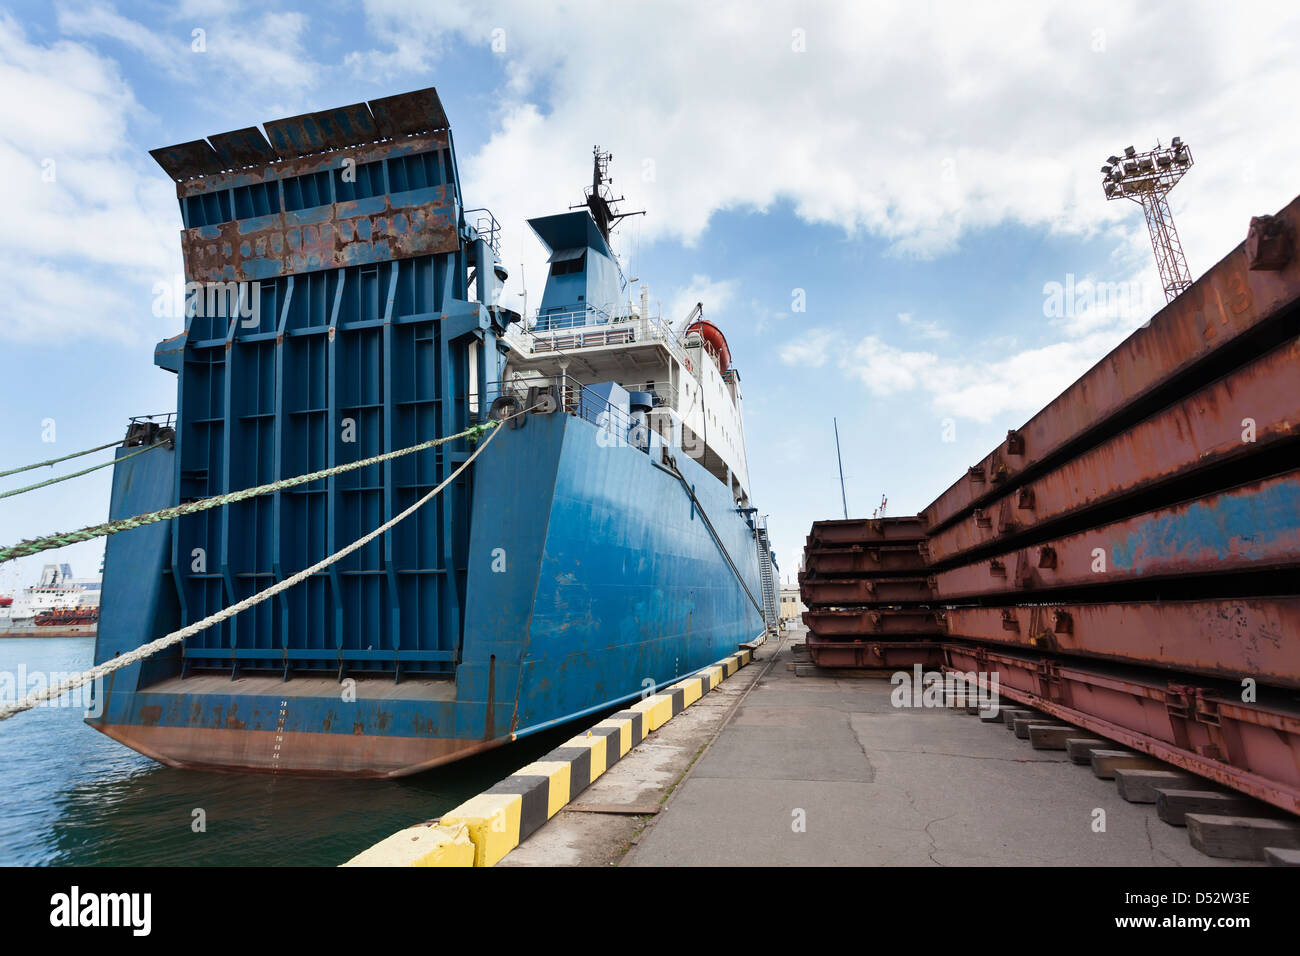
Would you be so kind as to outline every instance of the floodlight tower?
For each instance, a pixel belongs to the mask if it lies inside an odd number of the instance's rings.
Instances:
[[[1143,208],[1167,302],[1171,302],[1191,284],[1191,277],[1166,198],[1169,192],[1193,164],[1190,150],[1179,137],[1174,137],[1169,147],[1159,147],[1139,154],[1132,145],[1126,148],[1123,157],[1111,155],[1101,169],[1103,176],[1103,188],[1107,199],[1127,198],[1139,203]]]

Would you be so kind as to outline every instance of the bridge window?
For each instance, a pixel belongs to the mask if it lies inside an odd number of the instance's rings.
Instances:
[[[580,255],[573,258],[552,262],[550,276],[557,276],[582,272],[585,268],[586,253],[584,252]]]

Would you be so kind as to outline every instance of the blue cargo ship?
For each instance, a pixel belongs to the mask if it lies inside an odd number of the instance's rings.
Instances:
[[[183,220],[185,331],[157,345],[154,364],[177,376],[177,414],[132,420],[114,471],[110,518],[117,519],[345,464],[499,420],[490,445],[436,498],[379,538],[296,586],[107,679],[97,730],[169,766],[248,771],[375,776],[411,774],[637,698],[760,639],[777,620],[772,559],[764,522],[750,501],[740,384],[725,338],[699,307],[678,328],[651,312],[645,286],[634,304],[609,237],[621,215],[608,188],[607,156],[597,149],[585,204],[529,223],[550,254],[542,305],[529,317],[503,308],[497,222],[486,210],[464,210],[451,131],[437,93],[429,89],[263,124],[152,152],[176,184]],[[322,560],[400,512],[452,475],[473,452],[472,437],[114,536],[107,542],[96,663],[192,624]],[[124,458],[143,444],[161,444],[148,454]]]

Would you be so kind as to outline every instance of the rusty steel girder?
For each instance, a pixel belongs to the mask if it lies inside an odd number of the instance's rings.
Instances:
[[[841,636],[940,636],[942,631],[936,612],[922,608],[881,608],[877,609],[816,609],[803,612],[803,621],[809,629],[822,637]]]
[[[1151,320],[1124,341],[1019,429],[1009,432],[1007,440],[920,513],[927,528],[933,533],[975,507],[1015,487],[1022,472],[1049,463],[1071,443],[1091,435],[1106,437],[1109,423],[1169,381],[1194,368],[1218,350],[1295,306],[1300,299],[1300,259],[1291,253],[1291,245],[1269,237],[1295,236],[1300,225],[1300,198],[1269,219],[1267,230],[1257,225],[1253,256],[1243,242]]]
[[[933,599],[933,590],[928,579],[919,577],[889,578],[823,578],[800,571],[799,578],[802,601],[810,608],[833,606],[871,606],[926,602]]]
[[[1093,732],[1294,813],[1300,813],[1300,711],[1293,695],[1277,691],[1260,691],[1256,702],[1247,703],[1228,692],[1131,671],[1112,673],[1097,665],[1033,655],[1014,654],[956,643],[947,643],[945,670],[989,689],[995,673],[998,693]]]
[[[917,664],[927,668],[940,668],[944,661],[943,644],[929,641],[884,641],[829,639],[810,632],[805,639],[810,659],[815,665],[826,668],[885,669],[897,669],[910,668]]]
[[[949,638],[1018,646],[1056,654],[1102,658],[1236,680],[1249,678],[1263,684],[1300,688],[1300,596],[1088,604],[1046,604],[1002,608],[952,607],[944,613],[943,623]]]
[[[902,516],[896,517],[815,521],[806,542],[809,547],[827,547],[888,541],[918,541],[925,537],[925,531],[918,516]]]
[[[931,536],[926,545],[931,562],[937,564],[957,557],[973,549],[1009,539],[1046,522],[1075,514],[1204,468],[1238,460],[1300,435],[1300,340],[1292,340],[1144,421]]]
[[[909,575],[925,574],[928,565],[916,543],[901,544],[859,545],[832,548],[810,547],[805,549],[805,565],[808,572],[820,576],[852,574],[878,574]]]
[[[939,572],[934,576],[937,599],[944,601],[1065,588],[1100,587],[1139,580],[1300,567],[1300,470],[1278,476],[1094,528],[1053,541]]]

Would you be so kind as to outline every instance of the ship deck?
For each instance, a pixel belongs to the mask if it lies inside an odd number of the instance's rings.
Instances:
[[[198,674],[184,677],[173,677],[144,688],[140,692],[149,694],[230,695],[300,698],[339,697],[342,685],[333,677],[293,677],[287,681],[276,675],[260,675],[231,678],[225,674]],[[398,700],[451,701],[456,699],[456,686],[451,680],[407,677],[395,683],[391,675],[368,677],[349,675],[355,682],[356,697],[360,700]]]

